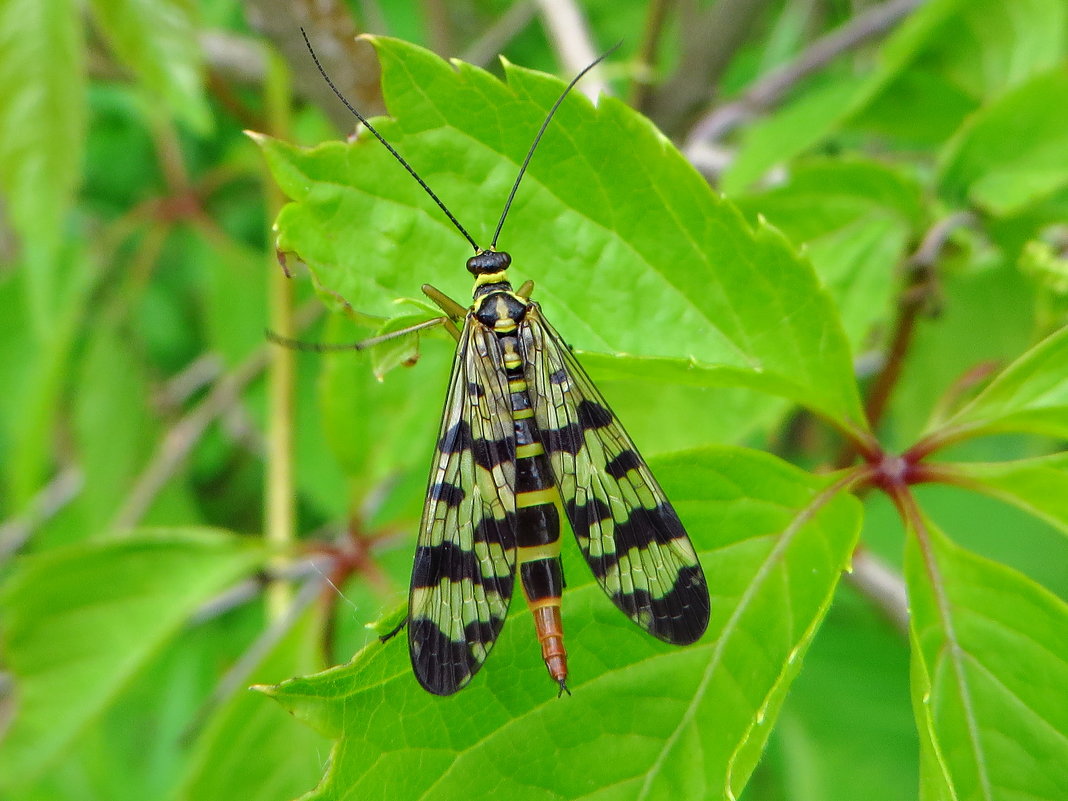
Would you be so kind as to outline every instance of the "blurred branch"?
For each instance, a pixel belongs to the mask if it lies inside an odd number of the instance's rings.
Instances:
[[[886,357],[868,392],[865,409],[870,426],[875,429],[881,421],[893,390],[899,378],[912,340],[919,315],[929,304],[931,298],[937,291],[937,277],[935,266],[952,233],[961,227],[973,224],[976,218],[972,212],[959,211],[935,223],[924,236],[919,246],[907,263],[904,288],[898,300],[898,309]]]
[[[908,636],[909,616],[907,593],[904,581],[901,575],[891,569],[886,563],[866,549],[858,546],[853,555],[852,571],[846,573],[847,580],[863,595],[874,603],[902,635]]]
[[[715,95],[719,80],[768,4],[768,0],[720,0],[709,7],[694,0],[687,0],[680,4],[680,18],[681,53],[678,64],[672,76],[649,94],[646,106],[649,116],[670,135],[684,126],[696,110],[710,102]]]
[[[203,604],[190,618],[190,625],[198,625],[217,618],[258,598],[270,579],[276,578],[292,581],[304,581],[317,577],[321,580],[332,568],[332,556],[324,553],[287,564],[276,571],[272,570],[270,576],[264,574],[244,580]]]
[[[758,79],[737,99],[716,107],[694,125],[683,148],[688,157],[692,157],[694,151],[716,142],[739,125],[756,115],[771,110],[797,84],[828,64],[840,55],[890,31],[913,10],[927,0],[891,0],[857,15],[849,22],[814,42],[792,61]]]
[[[211,694],[200,707],[186,731],[183,739],[188,739],[195,735],[211,713],[235,693],[247,685],[249,676],[271,651],[296,625],[301,616],[316,599],[325,579],[320,575],[305,582],[280,616],[275,620],[255,639],[217,683]]]
[[[373,34],[382,35],[391,35],[389,26],[380,3],[375,0],[357,0],[358,15],[366,31]]]
[[[243,85],[261,86],[264,82],[267,68],[266,59],[262,43],[248,37],[221,30],[210,30],[199,33],[198,40],[206,63],[226,80]]]
[[[259,348],[233,371],[220,377],[202,402],[163,435],[152,458],[135,482],[111,524],[111,528],[123,529],[133,527],[141,520],[159,493],[179,470],[210,425],[240,399],[241,391],[265,370],[269,357],[268,344]],[[311,323],[322,310],[321,304],[313,300],[297,314],[298,328]]]
[[[351,131],[355,126],[355,121],[320,76],[305,45],[300,28],[305,28],[320,61],[339,89],[363,114],[369,116],[383,113],[385,109],[379,86],[380,73],[376,55],[368,42],[356,39],[357,31],[347,6],[339,0],[244,0],[250,25],[269,39],[290,66],[295,90],[302,97],[313,98],[316,105],[343,131]]]
[[[80,493],[84,484],[84,477],[80,469],[72,465],[63,469],[36,494],[22,513],[3,522],[0,526],[0,565],[19,550],[30,538],[35,530],[53,517]]]
[[[158,394],[158,404],[165,409],[176,409],[190,399],[195,393],[217,379],[224,369],[224,361],[215,353],[204,353],[197,357],[184,368],[167,380]]]
[[[464,61],[479,66],[485,67],[521,32],[528,26],[535,16],[537,9],[533,0],[520,0],[508,8],[506,12],[501,15],[496,22],[485,31],[482,36],[469,46],[460,57]]]
[[[447,58],[453,55],[454,40],[452,20],[446,3],[441,0],[421,0],[420,4],[428,41],[430,49],[443,58]]]
[[[571,0],[536,0],[551,44],[566,72],[575,75],[601,55],[593,41],[589,28],[579,6]],[[580,90],[592,100],[601,94],[612,95],[611,88],[603,78],[599,69],[595,68],[583,81]]]
[[[670,0],[652,0],[649,5],[641,42],[634,64],[634,74],[628,103],[635,109],[642,111],[647,103],[651,86],[656,72],[660,40]]]

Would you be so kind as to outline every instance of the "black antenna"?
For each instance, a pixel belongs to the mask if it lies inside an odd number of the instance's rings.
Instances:
[[[525,158],[505,204],[491,244],[491,250],[495,248],[504,223],[520,183],[540,141],[556,111],[575,85],[592,69],[620,46],[621,41],[608,50],[580,71],[571,81],[550,109]]]
[[[410,165],[370,123],[361,113],[354,108],[335,85],[321,64],[303,27],[300,30],[309,51],[318,70],[330,88],[352,114],[363,124],[409,173],[435,202],[453,224],[472,245],[476,253],[481,252],[481,248],[440,199],[415,171]]]

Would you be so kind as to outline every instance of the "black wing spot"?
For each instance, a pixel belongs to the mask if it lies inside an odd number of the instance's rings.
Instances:
[[[584,398],[579,404],[577,408],[578,420],[584,430],[597,429],[609,426],[613,421],[613,416],[611,412],[600,404]]]
[[[434,502],[441,502],[450,507],[458,507],[467,495],[461,487],[445,481],[436,483],[431,487],[429,495],[430,500]]]
[[[416,618],[411,621],[409,632],[410,652],[413,669],[420,684],[428,691],[437,695],[450,695],[466,684],[479,666],[467,643],[448,639],[437,624],[426,618]]]
[[[465,625],[464,630],[465,638],[468,643],[489,646],[496,640],[503,621],[494,617],[491,621],[484,621],[476,620]]]
[[[630,448],[624,450],[617,456],[605,465],[605,472],[610,476],[618,480],[623,478],[629,470],[636,469],[642,465],[642,461],[636,452]]]
[[[699,566],[688,566],[681,569],[671,590],[664,597],[654,598],[645,590],[636,590],[631,593],[616,593],[613,597],[614,603],[640,624],[651,634],[668,643],[684,645],[696,642],[706,630],[710,615],[709,599],[704,576]],[[649,620],[643,620],[648,614]]]
[[[484,515],[473,531],[473,544],[483,543],[500,544],[504,549],[508,550],[515,547],[516,512],[508,511],[502,519],[498,519],[488,514]]]
[[[563,368],[559,368],[549,376],[550,383],[554,385],[561,385],[567,382],[568,377],[566,372]]]
[[[483,386],[476,382],[469,382],[467,386],[467,391],[469,396],[477,398],[481,398],[485,396],[485,390]]]
[[[574,532],[578,536],[589,539],[590,529],[592,523],[612,519],[612,513],[610,507],[604,502],[598,498],[594,497],[587,504],[578,504],[572,500],[566,503],[565,510]]]
[[[483,584],[479,561],[473,551],[466,551],[447,540],[435,546],[418,546],[415,556],[412,579],[412,587],[436,587],[444,577],[455,584],[466,578],[474,584]]]
[[[582,427],[576,423],[570,423],[560,429],[542,429],[542,438],[543,446],[548,453],[566,452],[572,455],[578,455],[584,444],[584,439],[582,433]]]
[[[465,449],[472,440],[472,433],[469,425],[465,420],[460,420],[443,434],[438,444],[438,448],[441,453],[450,454],[458,453]]]
[[[512,435],[499,440],[481,439],[474,440],[471,444],[472,456],[474,463],[489,471],[502,464],[512,461],[515,447],[515,439]]]
[[[514,450],[514,437],[510,436],[498,440],[486,439],[473,439],[471,427],[466,421],[460,420],[442,436],[438,444],[439,452],[452,455],[461,453],[470,447],[474,462],[485,469],[490,470],[499,465],[512,460],[511,454]]]
[[[615,525],[615,535],[616,551],[603,554],[595,561],[590,561],[590,567],[599,580],[604,578],[618,563],[621,554],[625,554],[633,548],[645,550],[653,543],[664,546],[669,545],[674,540],[687,538],[686,532],[671,506],[665,503],[652,510],[641,508],[633,508],[627,521]],[[589,537],[589,513],[583,512],[579,520],[572,523],[573,528],[578,534],[581,528],[584,536]],[[611,515],[605,506],[602,520]]]

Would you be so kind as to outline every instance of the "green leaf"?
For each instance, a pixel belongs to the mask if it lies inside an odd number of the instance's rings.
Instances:
[[[655,360],[580,353],[579,359],[645,457],[691,449],[710,444],[743,444],[768,435],[793,408],[786,400],[740,387],[690,384],[675,372],[675,380],[663,381],[656,369],[651,369]]]
[[[938,464],[938,469],[952,474],[954,481],[1014,505],[1050,523],[1064,533],[1068,533],[1068,453],[1059,453],[1042,457],[1001,462],[980,463],[976,462]]]
[[[327,744],[317,735],[243,686],[214,716],[197,740],[185,774],[173,796],[174,800],[219,801],[278,801],[295,797],[318,778]],[[276,644],[251,674],[247,683],[277,680],[316,667],[322,621],[317,613],[307,611],[288,634]]]
[[[999,374],[983,392],[940,426],[928,428],[937,438],[954,439],[1010,431],[1038,433],[1061,438],[1068,437],[1068,326],[1037,344]]]
[[[741,801],[818,801],[916,801],[914,780],[918,769],[916,729],[909,705],[908,656],[905,640],[868,598],[863,597],[847,583],[840,587],[831,608],[805,658],[804,666],[792,687],[768,744],[768,750]],[[778,792],[766,792],[770,783]]]
[[[847,73],[820,77],[819,82],[767,118],[748,127],[744,133],[738,154],[722,178],[722,188],[729,194],[746,188],[776,165],[785,163],[822,141],[863,110],[911,64],[964,3],[960,0],[930,0],[908,16],[888,38],[877,55],[878,63],[869,73],[858,75]]]
[[[418,361],[420,353],[418,334],[409,334],[388,340],[376,346],[371,350],[372,370],[375,377],[380,381],[389,371],[402,366],[412,366]],[[393,317],[375,332],[375,336],[385,336],[411,327],[427,320],[429,316],[425,314],[409,314]]]
[[[663,644],[639,631],[610,605],[573,548],[565,547],[564,623],[568,639],[573,697],[559,700],[540,660],[529,611],[518,601],[486,667],[465,690],[444,700],[425,693],[413,678],[403,637],[366,647],[349,665],[281,684],[270,693],[296,716],[338,741],[327,777],[310,797],[474,798],[490,792],[510,797],[553,798],[608,794],[614,797],[720,797],[740,792],[758,759],[773,722],[851,554],[859,527],[859,505],[852,497],[827,492],[828,479],[815,477],[763,453],[719,447],[656,460],[657,472],[692,535],[713,592],[711,629],[699,644],[684,649]],[[527,748],[527,743],[544,740],[551,731],[553,749]]]
[[[62,750],[97,716],[155,652],[178,633],[190,614],[208,599],[262,562],[260,551],[247,542],[215,531],[176,529],[142,533],[129,538],[60,548],[22,560],[3,588],[0,605],[3,610],[2,648],[14,681],[18,713],[0,751],[0,788],[31,781],[62,755]]]
[[[950,542],[925,520],[921,534],[910,537],[906,552],[906,577],[909,590],[913,652],[913,706],[921,736],[921,787],[923,797],[967,799],[1020,798],[1058,800],[1068,796],[1068,662],[1068,605],[1014,570],[972,554]]]
[[[1008,364],[1034,343],[1034,292],[1020,277],[1019,271],[1012,264],[976,265],[969,260],[964,263],[951,258],[939,272],[940,296],[953,301],[943,304],[936,315],[921,315],[914,332],[914,338],[898,384],[891,399],[891,412],[895,423],[883,433],[885,446],[891,451],[907,449],[927,429],[932,427],[932,407],[936,409],[935,417],[940,420],[957,409],[947,407],[950,398],[960,398],[960,380],[981,365]]]
[[[98,310],[99,319],[86,335],[80,370],[73,394],[72,427],[81,466],[85,479],[78,505],[83,526],[82,537],[87,538],[106,527],[127,497],[134,479],[152,454],[152,442],[160,435],[155,411],[149,408],[152,390],[142,362],[143,354],[129,336],[128,321],[122,319],[120,310],[113,306]]]
[[[212,125],[210,112],[203,92],[201,51],[192,17],[191,5],[183,0],[92,0],[93,10],[103,32],[122,61],[132,69],[150,97],[164,102],[174,114],[200,133],[208,131]]]
[[[1062,0],[1016,0],[1007,4],[1001,0],[968,0],[956,4],[957,8],[930,40],[919,61],[919,65],[945,77],[978,100],[997,96],[1062,62],[1068,47],[1068,8]]]
[[[941,157],[940,176],[941,191],[957,202],[969,201],[997,215],[1012,214],[1068,184],[1068,88],[1068,70],[1063,65],[1009,92],[972,116],[946,148]]]
[[[865,344],[872,326],[888,317],[898,266],[904,258],[907,244],[924,223],[919,186],[900,172],[873,161],[817,159],[796,166],[785,184],[763,193],[741,197],[736,202],[751,220],[761,215],[802,247],[838,305],[844,328],[856,351]]]
[[[77,187],[82,158],[86,122],[84,44],[82,40],[80,5],[72,0],[41,3],[36,0],[5,0],[0,6],[0,126],[0,184],[15,227],[25,242],[48,253],[59,243],[64,217]],[[51,296],[45,291],[38,299],[40,303]]]
[[[419,341],[420,360],[414,367],[392,370],[381,381],[374,378],[369,354],[337,353],[323,357],[319,396],[323,428],[334,454],[352,483],[354,506],[387,483],[408,474],[420,489],[413,488],[412,498],[423,490],[437,433],[449,370],[455,350],[453,342],[424,334]],[[333,321],[325,341],[350,342],[361,337],[352,335],[351,326],[345,325],[343,334],[340,317]]]
[[[43,315],[30,323],[48,322],[46,327],[35,331],[38,336],[28,352],[24,351],[17,358],[27,360],[29,369],[22,381],[12,387],[18,411],[11,434],[12,448],[2,461],[10,501],[16,509],[24,509],[47,479],[55,443],[55,429],[64,398],[73,353],[76,349],[84,315],[91,300],[96,265],[83,251],[80,243],[73,243],[47,256],[32,248],[34,256],[23,262],[16,285],[24,290],[23,305],[30,313]],[[48,312],[37,308],[40,293],[46,293]]]
[[[955,129],[975,105],[1059,64],[1068,46],[1068,18],[1063,0],[1024,0],[1008,3],[998,0],[928,0],[910,14],[876,51],[874,68],[857,76],[847,69],[837,74],[821,74],[814,84],[774,114],[745,130],[736,160],[725,173],[722,186],[728,194],[749,186],[775,165],[782,164],[847,128],[876,126],[880,133],[887,130],[886,119],[894,119],[896,132],[905,137],[906,147],[918,138],[931,138],[925,126],[943,131]],[[843,137],[848,147],[856,141],[854,137]]]
[[[853,107],[859,105],[870,89],[870,81],[862,77],[848,75],[830,77],[813,86],[775,113],[746,127],[741,135],[741,144],[737,153],[721,176],[721,188],[728,197],[751,187],[774,166],[783,164],[818,144],[846,119]]]
[[[517,281],[531,277],[539,283],[536,296],[575,347],[604,352],[683,357],[711,371],[721,370],[795,399],[851,429],[864,429],[847,346],[828,299],[809,268],[777,233],[762,226],[752,231],[645,119],[609,97],[596,109],[577,94],[562,105],[533,160],[503,233]],[[280,249],[299,253],[324,287],[367,313],[387,315],[396,296],[410,296],[421,281],[430,280],[456,292],[468,282],[462,267],[466,246],[441,213],[377,142],[329,143],[307,151],[256,135],[276,179],[291,199],[277,220]],[[381,133],[412,160],[415,168],[484,244],[488,241],[518,166],[546,111],[563,87],[558,80],[509,66],[507,85],[468,65],[451,66],[425,51],[398,41],[375,40],[382,64],[384,94],[396,121],[380,120]]]

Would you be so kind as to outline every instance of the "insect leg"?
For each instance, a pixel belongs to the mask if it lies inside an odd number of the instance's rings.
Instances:
[[[468,309],[452,299],[436,288],[428,284],[424,284],[421,288],[425,295],[433,301],[452,321],[457,322],[466,316]]]
[[[398,634],[407,624],[409,620],[409,616],[405,615],[398,625],[385,634],[379,637],[379,641],[383,644]]]
[[[531,279],[523,283],[516,292],[517,295],[525,299],[529,299],[534,289],[534,283]]]
[[[459,333],[454,323],[448,317],[439,317],[416,324],[409,327],[353,343],[318,343],[299,340],[284,337],[268,329],[265,331],[267,339],[275,344],[294,350],[316,352],[334,352],[354,350],[363,350],[373,346],[396,338],[440,325],[445,325],[454,337],[458,339]]]

